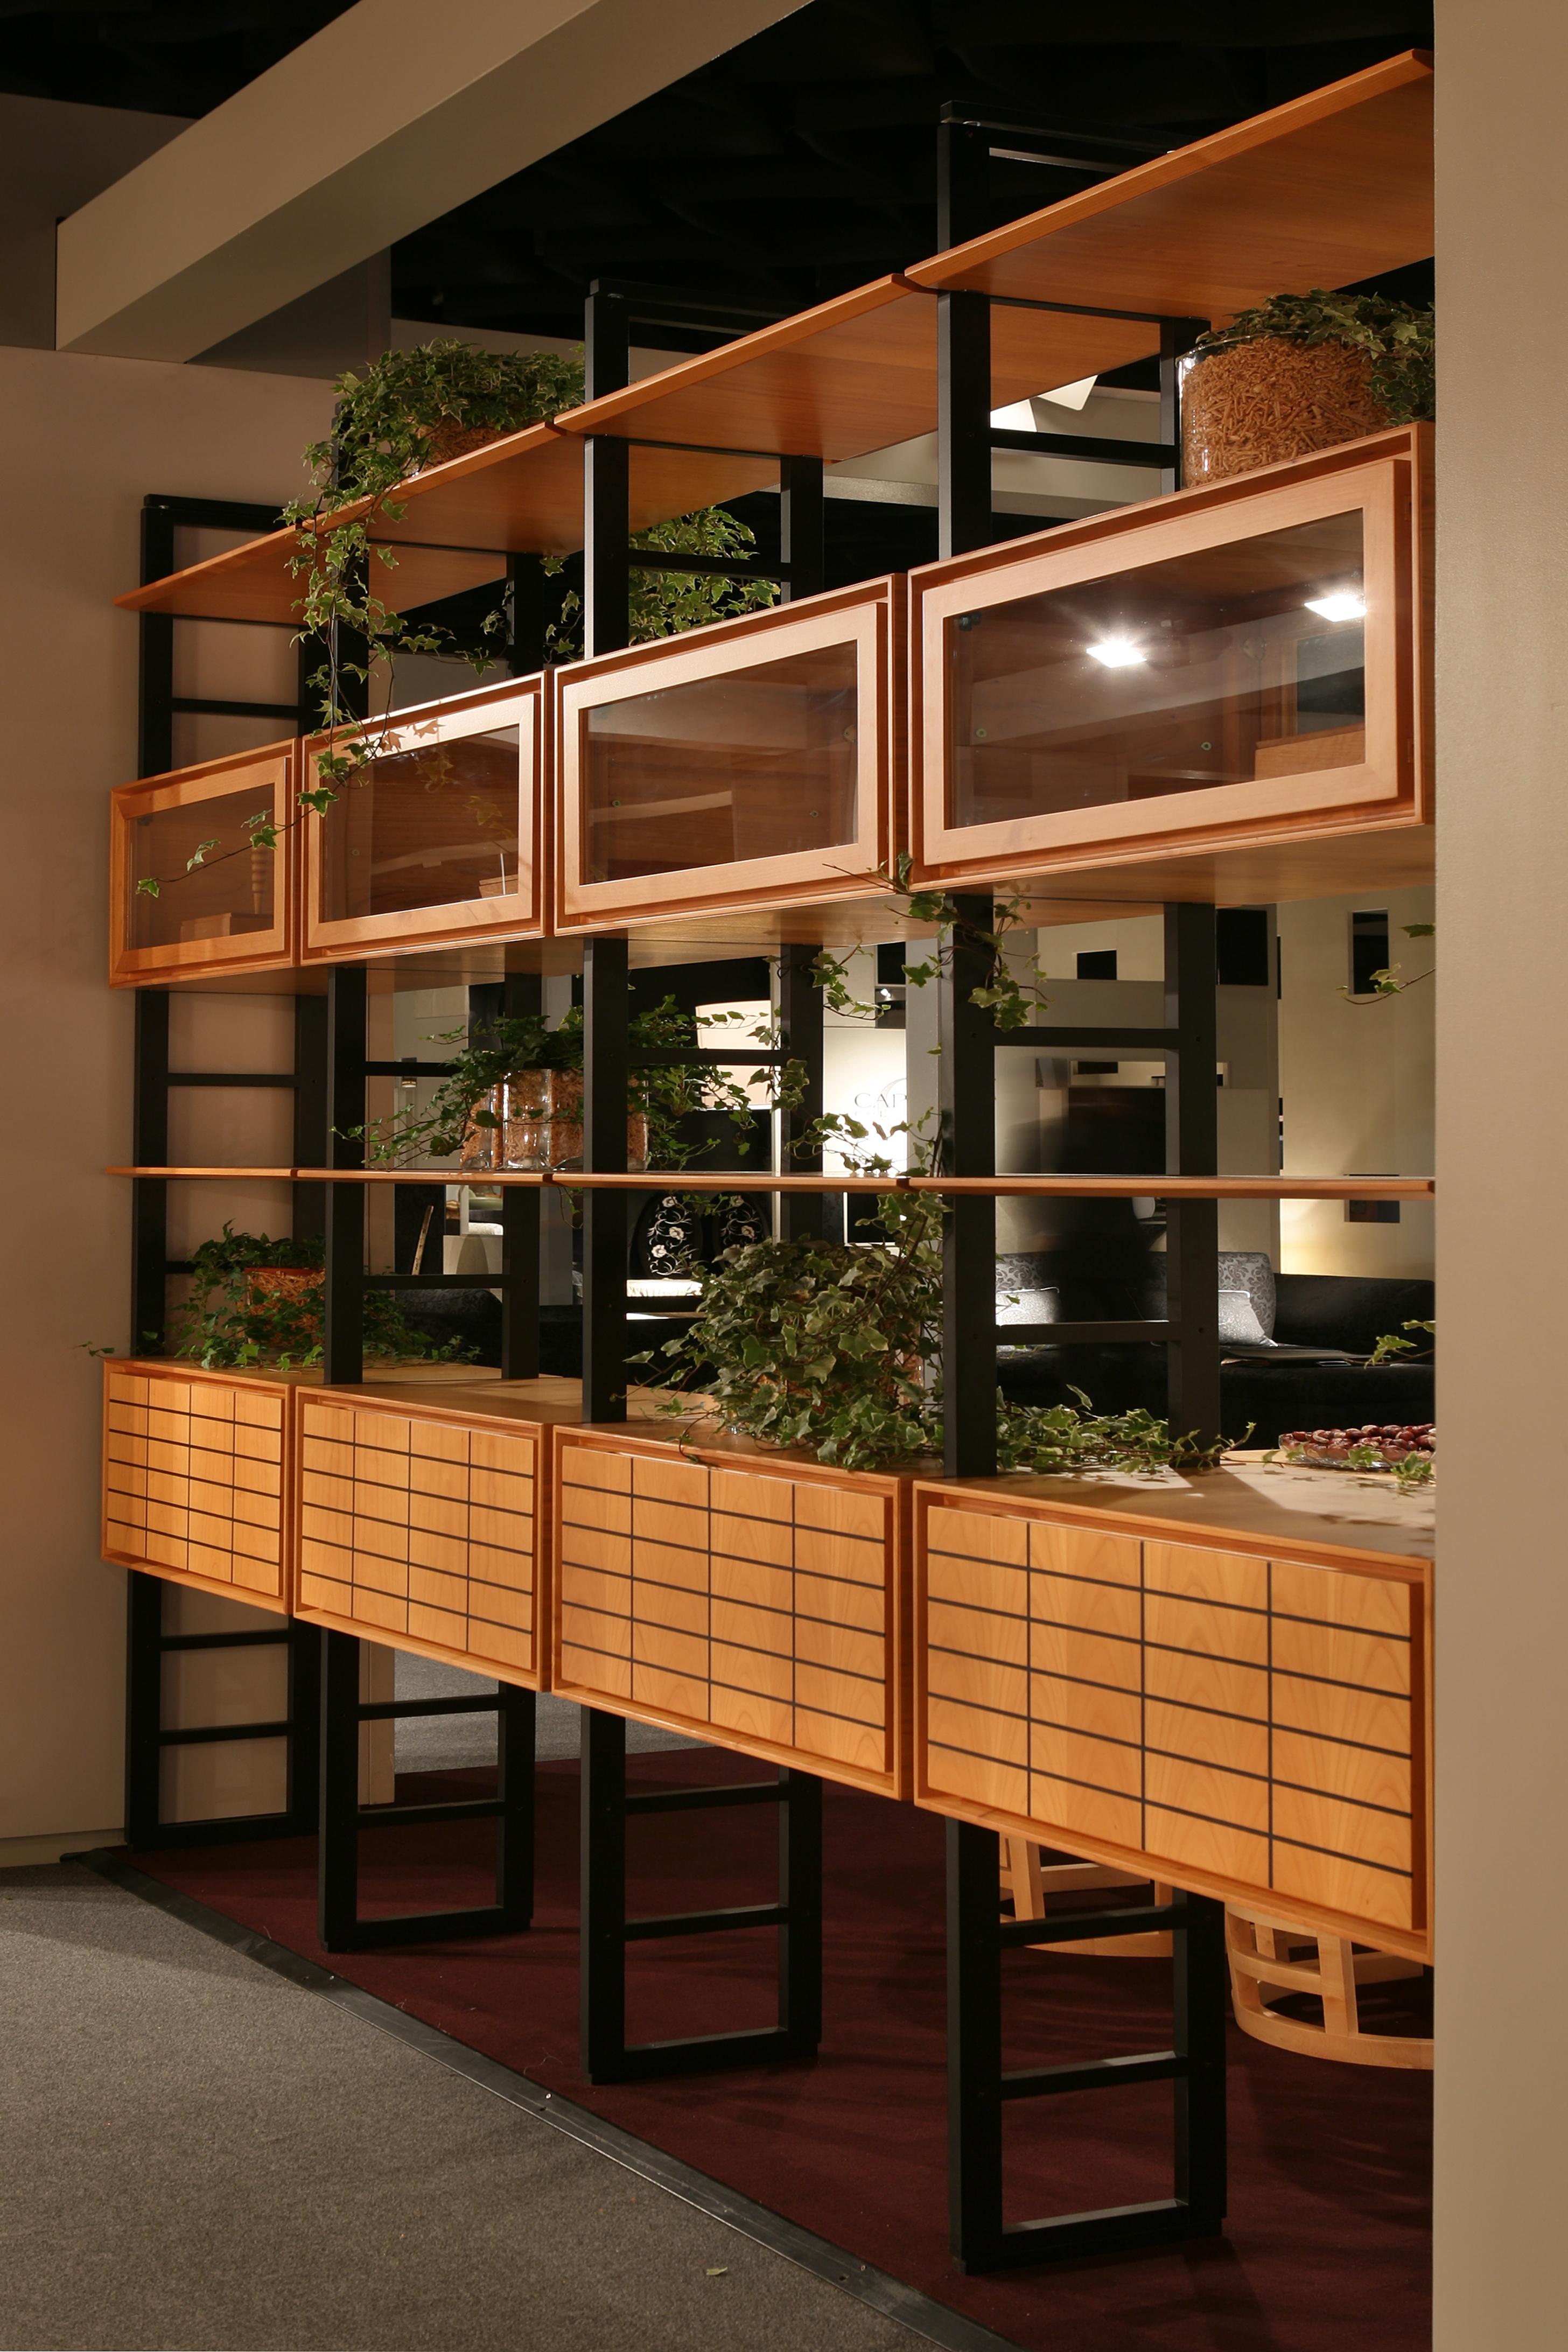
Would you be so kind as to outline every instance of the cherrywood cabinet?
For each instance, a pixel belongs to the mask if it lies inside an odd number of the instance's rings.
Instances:
[[[104,1363],[102,1553],[105,1559],[265,1609],[288,1611],[290,1376],[206,1371],[184,1362],[129,1359]]]
[[[1410,426],[1230,481],[1113,512],[911,572],[910,840],[916,882],[1016,881],[1079,866],[1420,824],[1430,821],[1430,426]]]
[[[151,984],[194,978],[204,972],[236,973],[289,964],[294,960],[298,825],[292,824],[298,745],[285,742],[119,787],[111,793],[110,984]],[[257,839],[258,832],[275,835],[275,846]],[[160,886],[155,893],[139,887],[152,880]]]
[[[797,904],[869,892],[899,845],[894,784],[901,755],[902,580],[891,577],[564,667],[555,673],[557,800],[556,930],[589,930],[706,909]]]
[[[1209,1894],[1266,1900],[1271,1914],[1431,1958],[1431,1554],[1429,1505],[1396,1496],[1363,1497],[1334,1473],[1268,1473],[1241,1465],[1197,1480],[970,1482],[915,1489],[914,1508],[915,1796],[931,1808]]]
[[[721,1744],[893,1797],[908,1794],[906,1478],[830,1470],[805,1458],[749,1451],[742,1441],[689,1433],[685,1444],[597,1427],[556,1431],[556,1563],[552,1686],[587,1704],[717,1738]]]
[[[306,814],[303,855],[303,951],[306,961],[325,961],[494,937],[535,938],[546,931],[547,715],[542,679],[536,676],[394,714],[371,737],[372,754],[352,776],[334,782],[335,803]],[[307,789],[318,789],[328,740],[315,737],[303,746]]]

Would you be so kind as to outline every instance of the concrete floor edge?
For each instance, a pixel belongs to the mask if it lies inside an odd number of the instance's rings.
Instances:
[[[1014,2343],[684,2163],[329,1970],[139,1870],[115,1849],[100,1848],[61,1855],[303,1989],[328,1999],[419,2053],[770,2250],[947,2352],[1019,2352]]]

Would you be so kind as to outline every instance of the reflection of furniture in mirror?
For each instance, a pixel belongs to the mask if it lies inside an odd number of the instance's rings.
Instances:
[[[865,891],[865,877],[892,856],[891,785],[902,653],[901,581],[889,578],[572,666],[556,674],[560,790],[557,919],[563,929],[705,906],[786,903]]]
[[[290,824],[296,746],[285,742],[118,788],[111,796],[110,980],[115,986],[169,980],[208,971],[252,971],[292,961],[296,830]],[[146,880],[159,883],[156,894],[140,887]]]
[[[913,844],[917,879],[1005,878],[1077,861],[1425,817],[1426,601],[1424,593],[1427,428],[1407,428],[1293,464],[1085,521],[914,572]]]
[[[471,695],[390,715],[372,734],[373,757],[335,785],[336,803],[308,817],[305,849],[304,951],[310,961],[489,936],[538,936],[542,930],[542,700],[540,679],[506,682]],[[305,747],[310,788],[320,783],[324,738]]]

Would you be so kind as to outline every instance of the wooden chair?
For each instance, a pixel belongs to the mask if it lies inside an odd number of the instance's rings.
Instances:
[[[1423,1965],[1402,1956],[1353,1946],[1350,1939],[1298,1927],[1227,1906],[1226,1941],[1236,2017],[1243,2031],[1260,2041],[1300,2053],[1365,2065],[1430,2070],[1434,2063],[1431,2039],[1369,2032],[1360,2023],[1357,1990],[1364,1985],[1420,1978]],[[1282,2015],[1270,2003],[1300,1993],[1314,1997],[1321,2005],[1322,2021],[1318,2024]]]
[[[1078,1863],[1044,1863],[1040,1845],[1029,1840],[1004,1835],[1001,1839],[1001,1893],[1011,1896],[1015,1919],[1047,1919],[1047,1899],[1065,1893],[1102,1888],[1138,1887],[1149,1885],[1147,1878],[1110,1866]],[[1026,1948],[1113,1958],[1170,1958],[1173,1945],[1169,1931],[1154,1932],[1056,1944],[1047,1937]],[[1170,1889],[1155,1883],[1152,1899],[1161,1904],[1170,1900]]]

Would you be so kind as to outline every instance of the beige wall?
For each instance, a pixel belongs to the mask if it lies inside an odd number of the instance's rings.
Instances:
[[[105,987],[107,790],[134,773],[137,629],[109,600],[137,579],[139,503],[148,490],[279,501],[299,488],[298,450],[326,425],[327,387],[300,379],[0,349],[0,401],[10,460],[0,528],[0,641],[5,648],[9,703],[0,785],[5,803],[5,1130],[0,1228],[7,1331],[0,1370],[5,1512],[0,1569],[6,1639],[0,1645],[0,1853],[6,1841],[112,1829],[121,1821],[123,1576],[98,1559],[98,1370],[79,1343],[127,1345],[128,1189],[99,1172],[130,1149],[131,999]]]
[[[1434,893],[1429,889],[1363,892],[1359,897],[1285,903],[1278,910],[1281,961],[1279,1014],[1279,1087],[1284,1104],[1284,1169],[1291,1174],[1336,1176],[1350,1173],[1433,1174],[1436,982],[1415,977],[1435,970],[1434,941],[1405,940],[1401,925],[1432,920]],[[1433,1271],[1433,1215],[1426,1204],[1405,1202],[1398,1223],[1351,1223],[1339,1202],[1285,1202],[1280,1211],[1280,1271],[1342,1275],[1429,1276]],[[1395,999],[1348,1001],[1350,916],[1368,908],[1388,911],[1392,958],[1414,986]]]
[[[1568,1794],[1568,1577],[1563,1529],[1564,1430],[1568,1428],[1568,1256],[1562,1238],[1568,1103],[1561,1070],[1568,1022],[1568,779],[1565,775],[1564,642],[1568,640],[1568,266],[1563,236],[1568,212],[1568,18],[1558,0],[1516,0],[1502,9],[1446,0],[1438,6],[1439,602],[1439,823],[1438,1240],[1443,1273],[1439,1417],[1444,1429],[1437,1697],[1437,2200],[1436,2342],[1439,2352],[1531,2351],[1563,2342],[1562,2213],[1568,2150],[1568,2010],[1562,1972],[1568,1927],[1563,1821]]]

